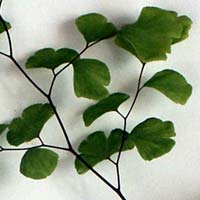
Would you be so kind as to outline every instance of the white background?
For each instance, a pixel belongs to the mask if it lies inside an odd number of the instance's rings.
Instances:
[[[172,51],[166,62],[153,62],[147,65],[143,81],[147,80],[157,71],[166,68],[172,68],[182,73],[193,86],[193,95],[185,106],[176,105],[159,93],[151,89],[146,89],[142,91],[132,114],[129,119],[128,130],[132,129],[135,125],[151,116],[158,117],[164,120],[170,120],[174,122],[176,129],[176,145],[170,153],[158,159],[148,162],[143,161],[135,149],[123,154],[121,162],[123,191],[128,200],[200,200],[200,194],[200,103],[199,99],[200,95],[199,84],[200,75],[199,68],[200,62],[199,58],[200,54],[200,0],[194,0],[139,0],[33,0],[8,0],[3,3],[3,15],[12,25],[11,33],[13,41],[15,56],[23,66],[28,57],[40,48],[49,47],[57,48],[66,47],[74,48],[80,51],[84,45],[84,40],[77,30],[73,20],[80,15],[92,12],[98,12],[108,17],[108,19],[120,27],[126,23],[131,23],[135,21],[142,7],[151,5],[177,11],[180,15],[184,14],[192,18],[193,24],[189,39],[172,47]],[[74,160],[73,156],[59,152],[60,157],[58,166],[52,176],[44,180],[36,181],[26,178],[19,173],[19,165],[23,152],[9,152],[0,154],[0,200],[54,200],[114,200],[119,199],[110,189],[90,172],[82,176],[77,175],[73,164]],[[76,98],[73,91],[72,68],[68,68],[58,79],[54,91],[54,100],[66,126],[73,144],[75,148],[86,135],[97,130],[104,130],[107,134],[113,129],[122,127],[122,119],[114,113],[107,114],[99,119],[88,128],[84,127],[81,115],[85,108],[93,103],[89,100]],[[0,57],[0,123],[8,122],[13,118],[20,115],[24,108],[34,103],[45,102],[45,100],[6,58]],[[97,58],[107,63],[111,72],[112,80],[109,89],[111,93],[119,91],[133,95],[136,87],[136,81],[140,68],[140,63],[127,52],[116,47],[111,39],[96,45],[85,53],[84,57]],[[60,129],[55,119],[54,117],[45,126],[41,135],[47,143],[66,145]],[[51,73],[43,68],[38,70],[27,70],[28,74],[44,89],[48,89],[51,78]],[[114,169],[108,162],[103,162],[95,168],[114,184],[115,180]],[[7,44],[5,35],[0,35],[0,47],[2,51],[7,51]],[[126,112],[131,102],[127,101],[119,110]],[[6,147],[5,136],[0,136],[0,143]],[[32,141],[28,145],[35,145],[38,141]]]

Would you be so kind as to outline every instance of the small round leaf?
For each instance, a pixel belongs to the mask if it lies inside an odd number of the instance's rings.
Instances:
[[[113,36],[116,34],[117,30],[113,24],[112,23],[108,23],[106,18],[103,15],[95,13],[91,13],[89,14],[83,15],[76,19],[76,24],[79,30],[83,35],[86,41],[89,43],[93,41],[105,39]]]
[[[34,179],[43,179],[52,174],[52,173],[56,167],[58,162],[58,155],[54,152],[50,150],[46,149],[39,148],[35,148],[27,151],[24,155],[21,161],[20,168],[20,172],[25,176]]]

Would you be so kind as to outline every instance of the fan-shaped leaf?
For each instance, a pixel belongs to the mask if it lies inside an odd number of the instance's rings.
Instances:
[[[120,105],[121,104],[130,97],[126,94],[120,93],[115,93],[110,95],[104,99],[103,99],[96,104],[90,107],[84,111],[83,116],[84,121],[86,126],[88,126],[99,117],[104,114],[111,111],[116,111]]]
[[[52,173],[56,167],[58,162],[58,155],[54,152],[50,150],[46,149],[39,148],[35,148],[27,151],[24,155],[21,161],[20,168],[20,172],[25,176],[34,179],[43,179],[52,174]]]
[[[192,92],[192,86],[189,84],[187,82],[183,76],[179,73],[175,71],[167,69],[157,73],[148,81],[144,84],[144,86],[153,88],[158,90],[164,94],[166,96],[176,103],[183,104],[185,104],[190,96]]]
[[[26,64],[26,68],[43,68],[54,69],[62,64],[67,63],[71,61],[76,57],[78,56],[78,54],[75,50],[66,48],[60,49],[56,51],[54,49],[50,48],[46,48],[38,51],[32,56],[27,60]]]
[[[106,18],[100,14],[95,13],[91,13],[79,17],[76,21],[76,24],[79,30],[83,35],[88,44],[89,42],[105,39],[111,37],[115,35],[117,31],[115,27],[112,23],[108,23]]]
[[[108,95],[108,91],[107,90],[104,86],[108,85],[110,81],[110,76],[109,71],[105,63],[102,62],[94,59],[81,59],[73,63],[74,69],[74,87],[75,93],[77,97],[83,97],[96,100],[102,99]]]
[[[188,34],[192,21],[187,17],[183,16],[178,17],[176,12],[164,10],[159,8],[153,7],[144,7],[136,23],[124,26],[118,34],[116,40],[116,44],[132,53],[134,55],[138,57],[144,63],[157,60],[166,60],[166,53],[170,53],[170,48],[171,44],[178,42],[186,38]]]
[[[141,156],[144,160],[151,160],[155,158],[159,157],[169,152],[175,144],[175,141],[170,138],[175,136],[175,135],[173,123],[169,121],[164,122],[159,119],[155,118],[149,118],[135,127],[132,131],[130,136],[134,142]]]
[[[39,136],[41,130],[46,122],[54,113],[50,105],[48,104],[37,104],[30,106],[23,111],[22,116],[22,117],[14,119],[10,124],[9,127],[9,131],[7,135],[7,139],[10,144],[13,145],[17,146],[23,143],[31,140]]]

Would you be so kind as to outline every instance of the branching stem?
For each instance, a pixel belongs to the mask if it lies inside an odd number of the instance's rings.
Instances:
[[[2,55],[9,58],[21,72],[32,85],[45,97],[46,97],[49,103],[53,110],[59,124],[65,137],[68,147],[69,148],[65,148],[51,145],[44,144],[44,143],[40,137],[39,138],[41,145],[33,146],[34,147],[20,148],[4,148],[0,145],[0,152],[5,151],[19,151],[33,149],[31,148],[45,147],[63,150],[67,151],[71,153],[84,164],[100,179],[108,186],[119,196],[121,200],[126,200],[119,188],[117,188],[113,185],[100,174],[83,159],[73,148],[66,130],[63,123],[51,98],[51,96],[54,84],[57,77],[60,73],[68,67],[75,61],[89,48],[101,41],[102,40],[99,40],[89,44],[86,44],[85,48],[73,59],[64,67],[59,71],[56,74],[54,70],[53,73],[53,78],[50,87],[49,92],[47,93],[40,88],[24,70],[14,57],[13,54],[12,41],[8,30],[5,22],[1,15],[0,16],[0,20],[2,23],[6,32],[7,37],[9,46],[9,54],[8,54],[1,52],[0,53]],[[1,7],[2,0],[0,0],[0,5]]]
[[[21,72],[27,79],[40,93],[46,97],[47,97],[47,94],[34,82],[31,78],[24,70],[16,60],[13,55],[12,41],[8,30],[5,22],[1,15],[0,16],[0,21],[3,25],[7,36],[9,48],[9,54],[6,54],[2,52],[0,52],[0,54],[9,58],[17,67]]]
[[[36,148],[45,147],[47,147],[53,149],[61,150],[65,151],[69,151],[69,149],[67,148],[57,146],[46,144],[43,143],[43,144],[38,145],[29,147],[19,148],[5,148],[1,146],[0,148],[0,152],[7,151],[11,151],[9,152],[16,151],[24,151]]]
[[[142,67],[140,73],[138,81],[137,88],[136,92],[131,105],[130,108],[125,116],[118,111],[116,112],[123,118],[124,122],[123,133],[120,147],[119,152],[117,157],[116,166],[117,179],[118,187],[119,191],[121,188],[120,171],[120,167],[119,167],[121,155],[123,148],[123,146],[125,142],[126,129],[127,125],[127,120],[136,102],[138,97],[141,90],[142,89],[141,84],[142,77],[146,63],[142,63]]]
[[[116,162],[109,157],[108,159],[112,164],[116,165]]]
[[[78,59],[79,59],[82,54],[91,47],[100,42],[102,40],[97,40],[97,41],[90,43],[91,44],[86,43],[85,47],[81,50],[79,54],[73,58],[70,62],[57,72],[56,73],[53,69],[53,77],[52,81],[50,85],[49,94],[49,96],[51,96],[54,84],[55,84],[56,79],[58,76],[60,74],[74,62]]]
[[[143,63],[142,66],[139,77],[137,87],[136,93],[130,108],[125,117],[127,119],[129,116],[137,100],[138,96],[140,92],[143,87],[141,87],[141,83],[142,77],[146,63]]]
[[[142,63],[142,67],[140,73],[137,86],[137,89],[131,105],[126,115],[123,115],[120,111],[116,110],[116,111],[124,121],[124,123],[122,139],[119,151],[116,162],[109,158],[108,159],[111,163],[115,165],[116,169],[117,179],[117,187],[114,186],[85,161],[73,148],[69,138],[68,134],[60,116],[55,106],[51,97],[53,89],[56,79],[58,76],[60,74],[74,62],[88,49],[96,44],[102,40],[99,40],[89,44],[87,43],[85,47],[81,50],[79,54],[72,59],[69,63],[57,72],[56,73],[54,69],[52,70],[53,76],[48,93],[47,93],[36,83],[32,79],[25,71],[22,67],[17,61],[13,55],[13,50],[11,37],[8,30],[5,22],[1,15],[0,16],[0,20],[2,23],[4,27],[7,36],[9,48],[9,54],[3,53],[5,52],[0,52],[0,54],[10,59],[13,63],[21,72],[30,83],[47,99],[54,112],[54,113],[59,124],[65,137],[68,147],[68,148],[61,147],[47,144],[44,143],[44,142],[39,135],[38,138],[41,144],[36,146],[21,148],[5,148],[1,146],[0,147],[0,152],[7,151],[20,151],[29,150],[34,148],[45,147],[61,150],[67,151],[71,153],[84,164],[99,178],[115,192],[122,200],[126,200],[122,193],[121,192],[120,169],[120,160],[123,147],[125,140],[126,131],[127,125],[127,120],[137,100],[139,94],[142,88],[141,86],[141,82],[143,73],[145,67],[145,63]],[[0,0],[0,9],[2,4],[2,0]]]

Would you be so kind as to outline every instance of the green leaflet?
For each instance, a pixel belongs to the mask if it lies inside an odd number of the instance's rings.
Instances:
[[[84,37],[87,42],[88,43],[99,40],[105,39],[111,37],[115,35],[117,31],[115,27],[112,23],[108,23],[106,18],[100,14],[95,13],[92,13],[84,15],[76,19],[76,24],[80,32],[82,33]]]
[[[88,126],[99,117],[107,112],[113,111],[117,111],[118,107],[125,101],[130,97],[126,94],[120,93],[114,93],[103,99],[96,104],[86,109],[83,114],[83,118],[86,126]]]
[[[141,156],[144,160],[151,160],[161,156],[169,152],[175,144],[175,141],[170,138],[175,136],[175,135],[173,123],[169,121],[164,122],[159,119],[155,118],[149,118],[138,125],[132,130],[131,134],[131,138],[134,142]]]
[[[119,129],[114,129],[111,133],[107,139],[103,131],[98,131],[91,134],[82,142],[81,143],[79,147],[80,156],[86,161],[87,161],[89,165],[93,167],[94,166],[98,163],[109,158],[111,155],[119,151],[121,144],[122,139],[123,131]],[[87,172],[88,168],[77,158],[76,157],[75,164],[76,169],[79,174],[83,174]],[[125,133],[125,142],[123,146],[123,151],[129,150],[134,148],[134,144],[132,140],[129,139],[129,137],[128,133]]]
[[[8,126],[8,124],[0,124],[0,136]]]
[[[172,70],[167,69],[157,73],[148,81],[144,84],[144,86],[153,88],[158,90],[164,94],[166,96],[176,103],[182,104],[182,105],[186,103],[192,92],[192,86],[189,84],[187,82],[183,76],[177,72]]]
[[[90,99],[98,100],[108,96],[108,90],[103,86],[107,86],[110,82],[110,74],[106,64],[98,60],[92,59],[81,59],[73,63],[74,69],[74,87],[75,93],[77,97],[84,97]]]
[[[10,123],[9,127],[9,131],[7,135],[7,139],[10,144],[16,146],[17,146],[25,142],[27,142],[33,139],[38,137],[43,127],[46,122],[54,113],[50,105],[48,104],[35,104],[30,106],[24,110],[21,117],[15,119]]]
[[[171,50],[171,45],[181,41],[187,38],[192,22],[187,16],[177,16],[176,12],[164,10],[159,8],[151,7],[146,7],[142,11],[136,23],[124,26],[119,33],[112,23],[109,23],[105,17],[97,13],[93,13],[81,16],[76,21],[77,27],[85,39],[87,44],[85,49],[79,54],[81,54],[89,47],[101,40],[109,38],[117,34],[116,44],[135,55],[142,63],[145,63],[157,60],[165,60],[168,54]],[[80,59],[78,54],[75,50],[66,48],[55,50],[51,48],[46,48],[38,51],[26,61],[26,68],[45,68],[53,70],[63,64],[68,63],[73,64],[74,74],[74,90],[77,97],[83,97],[100,101],[83,112],[83,118],[86,126],[92,124],[97,118],[106,113],[112,111],[117,111],[118,107],[130,97],[122,93],[115,93],[110,95],[106,87],[110,82],[110,74],[106,64],[98,60],[92,59]],[[169,121],[162,121],[156,118],[149,118],[139,124],[129,133],[119,129],[113,130],[107,138],[103,131],[94,132],[82,141],[78,149],[81,157],[92,167],[109,158],[115,153],[119,152],[122,141],[122,136],[126,137],[122,151],[132,150],[135,146],[139,153],[144,160],[151,160],[161,156],[169,152],[176,143],[172,138],[175,134],[173,123]],[[8,127],[9,131],[7,135],[8,142],[12,145],[17,146],[38,137],[44,125],[47,121],[54,113],[49,104],[36,104],[29,107],[24,110],[21,117],[15,119],[8,125],[4,124],[0,125],[0,134]],[[158,90],[175,102],[181,104],[185,104],[192,93],[192,88],[181,74],[172,70],[164,70],[157,73],[148,81],[144,85]],[[58,161],[58,155],[53,151],[46,149],[32,147],[23,156],[20,166],[20,172],[24,175],[33,179],[43,179],[50,175],[56,168]],[[75,164],[76,169],[79,174],[85,174],[89,169],[76,157]],[[0,33],[5,31],[2,23],[0,23]],[[7,29],[11,27],[7,21],[6,23]],[[7,150],[0,146],[0,151]]]
[[[155,118],[149,118],[138,125],[132,130],[130,134],[126,132],[125,135],[125,141],[123,147],[123,151],[130,150],[136,146],[141,156],[145,160],[151,160],[161,156],[169,152],[175,144],[175,141],[170,138],[175,136],[173,123],[169,121],[164,122],[159,119]],[[103,131],[99,131],[95,132],[89,135],[86,139],[82,141],[79,147],[80,156],[92,167],[100,162],[109,158],[113,154],[119,152],[121,144],[123,134],[123,130],[119,129],[114,129],[111,133],[107,139]],[[76,169],[79,174],[83,174],[87,172],[88,168],[76,157],[75,164]]]
[[[116,44],[130,52],[134,55],[140,60],[144,63],[159,60],[166,60],[167,58],[166,53],[170,53],[171,50],[170,47],[172,44],[183,40],[187,38],[189,30],[191,26],[192,22],[187,16],[182,16],[178,17],[176,12],[164,10],[159,8],[153,7],[144,7],[136,23],[124,26],[119,32],[116,39]]]
[[[71,61],[76,57],[78,56],[78,54],[75,50],[66,48],[58,49],[56,52],[54,49],[50,48],[46,48],[38,51],[32,56],[27,60],[26,64],[26,68],[43,68],[54,69],[62,64],[67,63]]]
[[[4,26],[1,20],[0,23],[0,34],[4,32],[5,30]],[[8,29],[12,28],[11,27],[10,23],[4,20],[7,28]]]
[[[46,149],[38,148],[34,148],[29,150],[24,154],[24,155],[21,161],[20,168],[20,172],[25,176],[34,179],[43,179],[52,174],[56,167],[58,162],[58,155],[54,152],[50,150]]]

